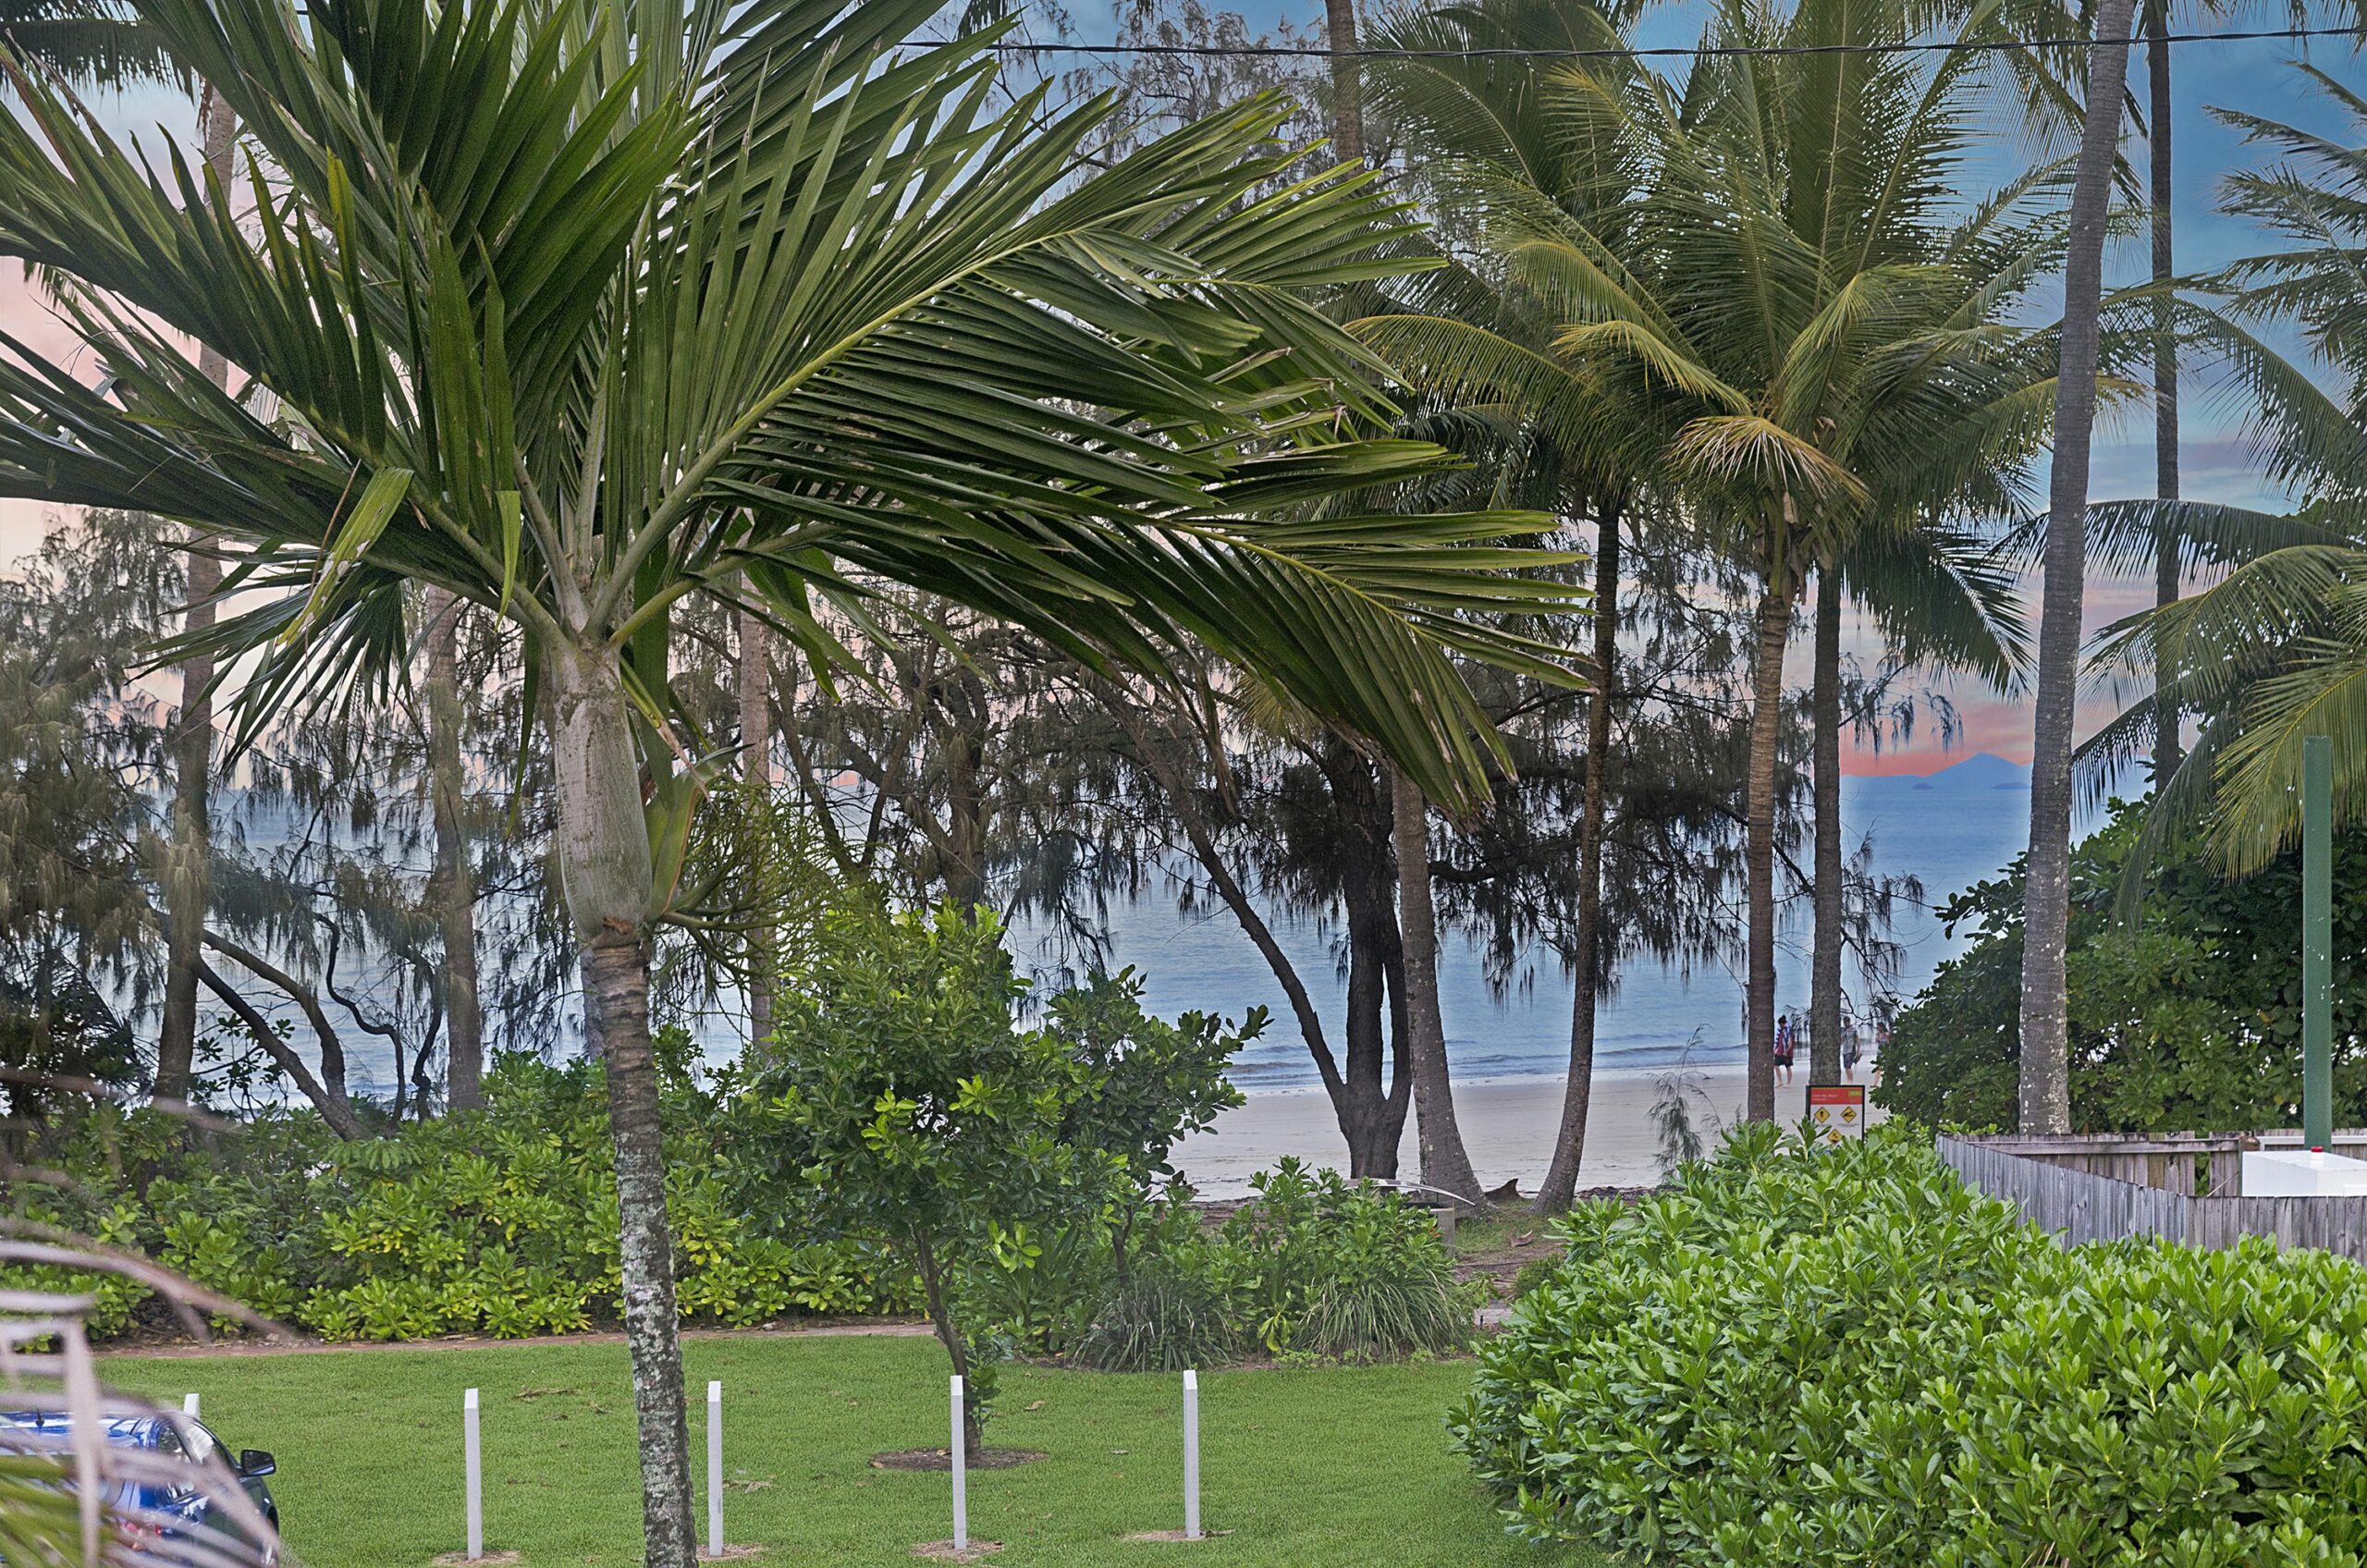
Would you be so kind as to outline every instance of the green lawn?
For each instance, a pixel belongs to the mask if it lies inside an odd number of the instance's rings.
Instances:
[[[1451,1363],[1404,1367],[1211,1373],[1202,1378],[1204,1524],[1225,1536],[1189,1547],[1125,1541],[1127,1534],[1181,1526],[1179,1378],[1014,1369],[987,1440],[1047,1452],[1036,1464],[971,1475],[972,1536],[1008,1543],[995,1562],[1016,1567],[1150,1562],[1181,1553],[1211,1568],[1459,1568],[1517,1563],[1541,1568],[1601,1568],[1601,1558],[1514,1542],[1448,1446],[1441,1414],[1468,1384],[1469,1367]],[[106,1377],[162,1400],[199,1391],[205,1418],[231,1445],[274,1450],[289,1547],[311,1568],[418,1568],[463,1544],[460,1412],[464,1388],[482,1389],[487,1550],[517,1550],[528,1565],[634,1563],[640,1524],[626,1354],[619,1345],[567,1345],[176,1359],[110,1358]],[[754,1337],[694,1340],[685,1348],[693,1394],[693,1449],[704,1475],[703,1394],[708,1378],[725,1381],[727,1540],[762,1545],[760,1562],[859,1568],[910,1564],[913,1545],[950,1535],[948,1476],[872,1469],[872,1453],[945,1441],[948,1368],[933,1340]]]

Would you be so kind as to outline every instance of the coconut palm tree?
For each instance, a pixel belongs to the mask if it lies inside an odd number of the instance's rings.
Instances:
[[[2023,1132],[2062,1132],[2069,1125],[2066,980],[2073,723],[2086,562],[2085,529],[2091,435],[2098,394],[2103,258],[2109,196],[2118,150],[2132,9],[2131,0],[2099,0],[2093,15],[2081,135],[2074,173],[2065,269],[2060,370],[2054,390],[2053,456],[2037,649],[2030,817],[2019,1037],[2019,1121]]]
[[[2302,741],[2310,733],[2335,736],[2336,806],[2350,815],[2366,788],[2367,619],[2360,613],[2367,570],[2367,446],[2349,399],[2326,386],[2356,387],[2367,371],[2367,298],[2354,263],[2367,223],[2358,183],[2367,154],[2367,99],[2314,67],[2300,67],[2305,81],[2350,121],[2346,140],[2263,116],[2224,113],[2222,117],[2275,153],[2272,167],[2230,177],[2225,207],[2270,229],[2287,248],[2237,263],[2209,287],[2233,298],[2218,316],[2189,312],[2188,333],[2232,372],[2254,409],[2269,480],[2296,493],[2300,505],[2287,516],[2200,501],[2117,503],[2095,508],[2108,546],[2169,533],[2189,542],[2192,559],[2232,568],[2210,588],[2116,627],[2097,662],[2116,673],[2152,666],[2177,671],[2163,692],[2134,703],[2082,750],[2102,777],[2139,750],[2160,727],[2162,704],[2201,716],[2196,745],[2159,786],[2148,838],[2156,840],[2182,822],[2206,815],[2214,851],[2238,875],[2264,865],[2297,831]],[[2298,325],[2316,362],[2297,364],[2250,330],[2259,322]]]
[[[1548,359],[1629,383],[1653,410],[1643,428],[1667,433],[1650,466],[1756,581],[1753,727],[1748,788],[1750,1114],[1772,1116],[1777,776],[1784,655],[1796,604],[1818,565],[1971,493],[2027,454],[2042,420],[2051,359],[2046,340],[2002,323],[2054,251],[2045,170],[2024,176],[1979,203],[1956,195],[1989,64],[1976,50],[1920,54],[1832,53],[1700,57],[1682,91],[1647,76],[1609,87],[1590,72],[1566,71],[1564,146],[1613,142],[1633,150],[1606,165],[1625,173],[1590,192],[1543,192],[1519,179],[1484,174],[1474,182],[1488,243],[1511,280],[1555,319]],[[1809,50],[1921,39],[1920,12],[1809,0],[1781,16],[1736,3],[1719,8],[1708,43]],[[1979,9],[1946,36],[1966,43],[2004,38],[1995,11]],[[1503,377],[1517,367],[1491,349]]]
[[[386,677],[406,651],[405,585],[435,584],[519,629],[555,763],[558,876],[584,953],[587,1020],[604,1048],[620,1203],[623,1304],[638,1405],[648,1561],[685,1568],[692,1557],[686,1435],[648,1015],[648,943],[676,894],[693,809],[715,767],[677,725],[665,668],[670,606],[705,594],[830,659],[815,599],[856,606],[869,582],[898,582],[1012,621],[1093,667],[1164,670],[1186,648],[1224,659],[1370,742],[1451,809],[1476,799],[1498,744],[1448,658],[1450,649],[1566,680],[1547,648],[1490,628],[1502,608],[1556,604],[1564,592],[1518,574],[1540,557],[1488,545],[1526,517],[1374,518],[1320,504],[1444,466],[1438,448],[1360,435],[1387,420],[1376,361],[1327,321],[1309,292],[1387,272],[1405,224],[1362,171],[1332,171],[1255,195],[1289,166],[1268,141],[1282,106],[1253,100],[1097,168],[1108,100],[1047,118],[1037,94],[996,111],[988,39],[908,46],[934,0],[414,5],[379,1],[141,0],[140,15],[243,118],[273,173],[254,178],[256,238],[215,210],[184,164],[154,175],[35,82],[0,129],[0,254],[42,264],[106,379],[97,391],[15,342],[0,357],[0,494],[160,509],[223,540],[232,604],[201,643],[238,668],[238,736]],[[199,374],[186,343],[217,349],[243,379],[227,394]]]

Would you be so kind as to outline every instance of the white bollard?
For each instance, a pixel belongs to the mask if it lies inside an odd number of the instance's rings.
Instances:
[[[966,1451],[964,1414],[964,1388],[963,1377],[956,1375],[951,1378],[951,1429],[950,1465],[953,1513],[953,1547],[956,1551],[966,1551],[968,1548],[966,1514]]]
[[[1196,1370],[1188,1369],[1183,1373],[1184,1472],[1184,1533],[1187,1539],[1202,1539],[1200,1517],[1198,1390]]]
[[[484,1557],[479,1417],[479,1390],[471,1387],[464,1393],[464,1453],[466,1493],[466,1561],[479,1562]]]
[[[723,1512],[723,1471],[721,1417],[721,1381],[711,1379],[707,1386],[707,1459],[708,1479],[707,1514],[710,1556],[720,1558],[724,1551]]]
[[[183,1414],[193,1419],[200,1418],[201,1404],[200,1396],[197,1392],[190,1392],[185,1394],[182,1403]]]

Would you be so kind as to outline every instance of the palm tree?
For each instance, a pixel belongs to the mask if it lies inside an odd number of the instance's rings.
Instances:
[[[2112,503],[2093,509],[2108,548],[2167,533],[2187,541],[2193,559],[2233,568],[2210,588],[2124,623],[2097,657],[2103,668],[2169,668],[2177,675],[2160,693],[2133,704],[2081,751],[2103,777],[2161,728],[2161,705],[2201,716],[2196,746],[2158,786],[2147,839],[2155,843],[2183,822],[2207,815],[2214,853],[2238,876],[2267,864],[2297,831],[2302,741],[2308,734],[2333,735],[2337,811],[2352,814],[2367,778],[2361,761],[2367,728],[2367,622],[2361,618],[2361,584],[2367,582],[2367,446],[2350,404],[2325,386],[2355,386],[2367,362],[2360,348],[2367,301],[2354,262],[2367,222],[2357,183],[2367,148],[2263,116],[2223,112],[2222,117],[2278,154],[2273,168],[2229,178],[2226,208],[2268,228],[2290,247],[2237,263],[2209,286],[2234,298],[2221,315],[2188,311],[2189,333],[2232,371],[2257,413],[2271,480],[2297,493],[2300,505],[2286,517],[2201,501]],[[2354,136],[2367,141],[2367,99],[2311,67],[2303,78],[2349,118]],[[2255,321],[2298,325],[2317,363],[2296,364],[2252,334]]]
[[[2099,0],[2094,15],[2081,138],[2074,173],[2065,276],[2060,368],[2054,394],[2053,459],[2039,627],[2020,1024],[2019,1123],[2025,1133],[2063,1132],[2069,1126],[2066,981],[2073,725],[2086,560],[2085,529],[2091,440],[2097,399],[2103,257],[2110,189],[2119,143],[2132,0]]]
[[[1633,526],[1626,500],[1653,459],[1652,403],[1639,379],[1613,377],[1552,351],[1553,323],[1480,235],[1448,234],[1458,265],[1428,276],[1401,310],[1355,321],[1350,328],[1390,357],[1409,385],[1425,396],[1510,423],[1531,482],[1570,515],[1594,517],[1593,649],[1588,669],[1588,763],[1580,826],[1580,876],[1569,949],[1574,988],[1569,1065],[1555,1148],[1533,1207],[1544,1213],[1567,1209],[1576,1184],[1590,1096],[1600,962],[1606,778],[1619,632],[1623,528]],[[1418,173],[1431,180],[1433,205],[1449,219],[1495,204],[1586,200],[1603,231],[1612,232],[1638,163],[1631,136],[1570,137],[1572,96],[1552,83],[1576,67],[1541,67],[1511,50],[1616,47],[1622,24],[1595,8],[1540,0],[1490,0],[1488,4],[1415,12],[1395,21],[1380,42],[1399,54],[1373,63],[1373,96],[1429,154]],[[1613,55],[1588,62],[1586,79],[1614,97],[1635,68]]]
[[[1985,526],[2025,510],[2018,483],[2039,442],[2034,429],[2021,450],[2001,446],[1985,470],[1968,474],[1963,491],[1930,501],[1884,525],[1862,529],[1842,554],[1821,564],[1817,578],[1811,665],[1813,845],[1809,1084],[1836,1084],[1842,1080],[1843,960],[1846,938],[1845,846],[1841,813],[1842,655],[1844,606],[1854,599],[1871,616],[1887,653],[1906,665],[1961,669],[2001,690],[2008,684],[2021,660],[2023,637],[2005,541],[1986,536]]]
[[[0,0],[0,43],[39,71],[52,73],[79,91],[175,80],[179,74],[153,31],[141,26],[126,6],[112,0]]]
[[[0,494],[157,508],[224,540],[238,603],[196,645],[242,660],[238,736],[385,678],[404,649],[405,585],[436,584],[520,630],[554,759],[559,881],[583,951],[587,1019],[604,1051],[619,1194],[624,1314],[638,1405],[648,1561],[685,1568],[692,1557],[686,1432],[648,1012],[648,943],[675,897],[693,810],[715,762],[688,753],[665,674],[670,607],[703,594],[829,658],[813,603],[897,582],[1014,622],[1095,668],[1163,670],[1181,648],[1202,648],[1371,741],[1451,810],[1475,800],[1499,743],[1451,665],[1450,649],[1565,680],[1549,649],[1490,628],[1505,606],[1551,606],[1563,592],[1517,574],[1546,557],[1484,545],[1529,520],[1500,513],[1420,520],[1314,509],[1330,496],[1405,482],[1448,461],[1424,444],[1358,437],[1388,418],[1372,358],[1326,320],[1309,292],[1400,267],[1377,256],[1405,227],[1362,171],[1338,170],[1253,197],[1290,162],[1267,143],[1282,108],[1253,100],[1096,169],[1090,142],[1114,110],[1106,100],[1045,120],[1036,94],[995,112],[987,40],[903,47],[934,0],[458,4],[438,11],[382,0],[142,0],[141,15],[245,120],[274,174],[256,182],[258,244],[204,202],[184,165],[156,178],[35,82],[0,129],[0,254],[43,265],[107,379],[104,395],[13,343],[0,361]],[[271,423],[199,374],[182,342],[204,343],[277,399]]]

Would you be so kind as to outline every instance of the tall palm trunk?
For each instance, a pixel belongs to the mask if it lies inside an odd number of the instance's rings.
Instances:
[[[1843,596],[1838,571],[1828,568],[1819,575],[1815,606],[1812,688],[1814,829],[1813,876],[1814,932],[1812,937],[1809,1083],[1833,1084],[1841,1082],[1841,1053],[1844,893],[1843,835],[1840,815],[1840,675]]]
[[[433,897],[441,933],[448,1066],[446,1098],[452,1111],[482,1108],[484,1052],[472,870],[467,840],[464,773],[460,747],[461,712],[458,684],[458,599],[446,589],[426,589],[428,737],[435,846]]]
[[[1360,61],[1355,55],[1359,46],[1357,20],[1354,0],[1325,0],[1331,75],[1333,92],[1333,138],[1336,154],[1344,162],[1363,162],[1367,154],[1361,109]]]
[[[618,659],[611,650],[594,644],[554,648],[547,658],[558,822],[557,855],[567,906],[583,947],[586,1007],[605,1060],[619,1207],[624,1318],[636,1401],[647,1568],[689,1568],[694,1559],[687,1420],[659,1115],[659,1091],[649,1031],[647,923],[653,876],[636,756]]]
[[[2172,189],[2173,103],[2170,46],[2160,40],[2170,31],[2165,0],[2156,0],[2148,6],[2147,31],[2154,40],[2148,48],[2150,98],[2149,123],[2152,276],[2158,288],[2174,276]],[[2172,302],[2165,296],[2155,300],[2154,368],[2156,493],[2162,499],[2177,499],[2181,491],[2180,460],[2179,357]],[[2154,778],[2158,788],[2177,771],[2181,753],[2180,717],[2174,702],[2157,699],[2157,729],[2153,751]],[[2172,604],[2179,598],[2182,585],[2177,535],[2165,527],[2156,544],[2155,580],[2157,606]],[[2167,685],[2175,671],[2157,663],[2156,690]]]
[[[1747,1116],[1753,1121],[1773,1121],[1775,1113],[1772,1050],[1776,1011],[1775,951],[1777,936],[1774,893],[1775,826],[1784,657],[1793,610],[1790,591],[1782,583],[1780,569],[1762,594],[1756,614],[1753,708],[1747,774]]]
[[[1559,1213],[1571,1207],[1582,1161],[1590,1100],[1600,973],[1602,867],[1613,692],[1617,649],[1621,521],[1617,503],[1607,503],[1600,514],[1595,568],[1592,687],[1588,696],[1587,766],[1580,828],[1579,881],[1571,960],[1574,990],[1569,1062],[1562,1117],[1551,1160],[1533,1207],[1539,1213]]]
[[[2103,260],[2111,178],[2119,138],[2132,0],[2101,0],[2095,17],[2083,130],[2071,202],[2040,631],[2020,1019],[2019,1126],[2026,1133],[2063,1132],[2069,1126],[2066,979],[2072,751],[2085,562],[2084,527],[2096,393]]]
[[[185,659],[180,668],[180,694],[173,740],[174,795],[169,851],[164,881],[166,910],[166,976],[153,1094],[158,1101],[185,1101],[191,1092],[203,930],[210,902],[210,790],[214,739],[210,691],[215,669],[210,655]],[[208,86],[201,98],[200,123],[204,161],[227,199],[237,120],[229,106]],[[185,634],[211,629],[216,617],[212,598],[219,586],[219,568],[202,536],[193,538],[186,560]],[[228,363],[212,346],[200,346],[200,370],[218,387],[228,387]]]
[[[1435,907],[1428,855],[1426,797],[1417,786],[1394,766],[1389,768],[1403,948],[1408,1043],[1421,1181],[1428,1186],[1478,1203],[1481,1190],[1458,1126],[1453,1097],[1439,994]]]
[[[768,794],[771,783],[771,691],[768,630],[760,618],[743,609],[737,617],[739,667],[737,694],[742,782],[757,804]],[[763,1043],[770,1035],[773,992],[769,927],[760,922],[751,955],[751,973],[746,986],[750,1043]]]

